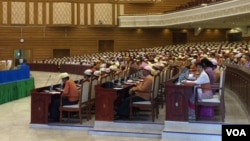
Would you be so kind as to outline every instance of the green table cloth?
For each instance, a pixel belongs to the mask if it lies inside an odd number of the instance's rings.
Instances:
[[[13,82],[0,84],[0,104],[2,104],[11,101],[19,99],[25,97],[30,96],[30,91],[35,88],[34,80],[33,76],[32,78],[21,80],[15,81]]]

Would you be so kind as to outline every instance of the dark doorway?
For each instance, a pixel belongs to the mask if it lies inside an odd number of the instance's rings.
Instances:
[[[240,32],[238,33],[229,33],[227,34],[228,38],[228,41],[231,42],[238,42],[242,40],[242,33]]]
[[[173,44],[183,44],[187,43],[187,33],[183,32],[173,32]]]
[[[113,52],[114,50],[114,40],[99,40],[98,43],[98,51],[99,53],[108,52]]]
[[[53,49],[53,58],[58,58],[69,57],[70,55],[70,49]]]
[[[14,57],[15,61],[13,65],[15,66],[20,65],[20,59],[25,63],[30,63],[31,57],[31,50],[29,49],[15,49],[14,52]]]

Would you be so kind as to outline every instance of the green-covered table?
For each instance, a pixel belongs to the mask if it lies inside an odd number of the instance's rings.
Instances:
[[[35,88],[34,80],[33,76],[32,78],[21,80],[16,81],[7,83],[4,83],[0,84],[0,104],[2,104],[11,101],[19,99],[25,97],[30,96],[31,90]]]

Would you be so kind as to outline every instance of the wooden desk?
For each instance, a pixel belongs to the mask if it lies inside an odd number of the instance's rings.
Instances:
[[[48,123],[49,107],[53,99],[59,99],[61,94],[61,92],[56,90],[56,88],[61,88],[61,84],[58,84],[53,86],[53,91],[56,91],[60,93],[56,94],[53,94],[48,92],[44,92],[44,90],[49,90],[50,88],[50,86],[43,87],[35,89],[34,88],[31,92],[31,124],[46,124]],[[78,82],[79,81],[75,81],[76,85]],[[82,79],[80,82],[81,83]]]
[[[44,87],[37,89],[33,89],[31,92],[31,124],[48,124],[48,121],[49,107],[54,96],[55,97],[60,97],[60,94],[53,94],[46,92],[42,92],[45,90],[49,90],[49,87]],[[54,87],[58,87],[60,86],[56,86]]]
[[[174,80],[170,80],[166,82],[165,92],[166,98],[166,120],[177,121],[188,121],[188,105],[189,99],[191,96],[193,92],[193,87],[189,86],[179,85],[175,85],[172,81]]]
[[[124,85],[123,89],[119,90],[118,90],[111,88],[105,88],[101,86],[103,85],[96,85],[95,88],[95,120],[104,121],[113,121],[114,119],[114,111],[116,106],[120,106],[119,105],[123,100],[124,98],[128,96],[128,92],[132,85]]]

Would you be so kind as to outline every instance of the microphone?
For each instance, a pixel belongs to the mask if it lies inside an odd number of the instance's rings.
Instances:
[[[80,81],[81,81],[78,75],[76,74],[75,73],[75,77],[76,85],[79,86],[80,86]]]
[[[44,86],[47,86],[48,83],[51,77],[51,76],[50,74]]]

